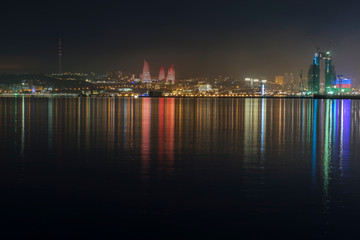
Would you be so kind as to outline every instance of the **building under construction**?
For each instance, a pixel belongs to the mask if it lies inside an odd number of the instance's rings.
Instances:
[[[329,51],[327,52],[317,52],[314,54],[313,63],[310,67],[309,69],[308,76],[308,91],[311,93],[316,94],[320,93],[320,61],[323,60],[325,61],[325,69],[324,73],[325,77],[325,92],[328,93],[332,91],[332,84],[336,79],[336,75],[335,68],[332,63],[331,54]]]

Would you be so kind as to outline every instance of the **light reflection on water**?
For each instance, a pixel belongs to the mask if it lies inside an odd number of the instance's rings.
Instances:
[[[128,195],[151,195],[151,187],[160,191],[165,190],[186,199],[192,199],[196,191],[201,194],[203,189],[222,187],[216,192],[203,192],[212,196],[223,195],[219,202],[227,203],[230,198],[240,200],[229,206],[229,212],[218,210],[218,215],[224,217],[245,213],[241,209],[251,209],[255,212],[260,212],[264,209],[276,209],[286,216],[300,210],[308,214],[304,221],[311,219],[327,228],[325,232],[331,231],[332,224],[337,224],[343,213],[350,214],[359,193],[356,189],[357,175],[359,169],[359,100],[267,99],[224,99],[204,98],[200,99],[150,98],[137,99],[125,98],[44,98],[18,97],[14,98],[0,98],[0,149],[5,157],[2,163],[2,187],[29,187],[40,182],[34,176],[44,179],[50,178],[65,188],[73,189],[65,180],[80,182],[68,172],[80,165],[87,171],[118,172],[109,178],[114,182],[141,181]],[[146,197],[134,209],[143,207],[149,212],[151,207],[145,204],[151,200]],[[165,210],[175,212],[180,211],[175,202]],[[45,166],[54,176],[50,177],[41,170]],[[46,188],[59,188],[49,183]],[[292,202],[281,202],[290,197]],[[97,191],[89,187],[90,194]],[[101,184],[103,179],[98,176],[97,180]],[[191,200],[187,206],[191,210]],[[172,187],[180,189],[177,193]],[[293,206],[288,209],[281,206]],[[277,220],[283,224],[287,221]]]

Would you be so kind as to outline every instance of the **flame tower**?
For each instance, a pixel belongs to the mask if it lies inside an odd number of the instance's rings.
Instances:
[[[148,62],[145,60],[144,59],[144,63],[142,75],[142,82],[145,83],[151,83],[151,78],[149,68]]]
[[[165,80],[165,71],[164,66],[161,66],[160,69],[159,73],[159,77],[158,80],[161,81]]]
[[[175,82],[175,74],[174,65],[172,65],[174,64],[170,65],[170,67],[169,67],[167,76],[166,81],[168,83],[174,84]]]

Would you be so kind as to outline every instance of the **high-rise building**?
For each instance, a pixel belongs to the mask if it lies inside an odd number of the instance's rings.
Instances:
[[[168,83],[174,84],[175,82],[175,74],[174,65],[172,65],[174,64],[170,65],[170,67],[169,67],[167,76],[166,81]]]
[[[159,77],[158,80],[161,81],[165,80],[165,70],[164,66],[161,66],[160,69],[159,73]]]
[[[335,68],[332,64],[331,56],[329,51],[327,52],[316,52],[313,60],[313,64],[310,67],[308,77],[308,88],[309,92],[314,93],[316,94],[320,92],[320,60],[325,60],[325,72],[324,70],[325,76],[325,92],[328,93],[333,91],[332,88],[332,84],[336,79],[336,75]],[[324,90],[323,88],[322,91]]]
[[[318,53],[315,53],[313,60],[313,64],[310,66],[308,74],[308,91],[312,93],[319,93],[320,87],[320,68],[319,61],[320,63],[320,58]]]
[[[303,92],[304,90],[304,81],[303,74],[303,70],[301,70],[299,74],[299,86],[298,84],[299,88],[298,88],[300,92]]]
[[[150,83],[152,82],[151,79],[149,68],[148,62],[145,60],[144,59],[144,64],[143,68],[142,77],[141,79],[143,83]]]
[[[289,80],[288,89],[292,92],[294,92],[295,88],[294,74],[291,72],[289,75]]]
[[[331,89],[332,85],[332,81],[333,83],[336,79],[336,73],[335,68],[332,64],[331,55],[330,57],[330,52],[327,52],[325,56],[324,55],[325,63],[325,90],[327,93],[332,91]]]
[[[275,84],[282,85],[284,84],[284,76],[275,76]]]
[[[286,72],[284,75],[284,85],[288,85],[289,83],[289,76]]]
[[[293,73],[290,73],[289,76],[289,85],[293,86],[294,84],[294,77]]]

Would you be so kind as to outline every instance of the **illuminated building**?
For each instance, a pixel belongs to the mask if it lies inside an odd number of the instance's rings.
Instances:
[[[284,84],[287,85],[289,84],[289,76],[286,72],[284,75]]]
[[[294,77],[293,73],[285,73],[283,77],[283,84],[281,85],[285,86],[286,91],[287,90],[291,90],[292,92],[294,85]]]
[[[254,78],[245,78],[245,84],[246,82],[249,87],[253,87],[257,88],[262,86],[261,85],[266,83],[268,81],[264,79],[259,80],[261,79],[256,78],[252,79]]]
[[[174,84],[175,82],[175,74],[174,65],[172,65],[174,64],[170,65],[170,67],[169,67],[167,76],[166,81],[168,83]]]
[[[145,60],[144,59],[144,64],[143,69],[142,76],[141,78],[143,83],[150,83],[152,82],[151,79],[149,68],[148,62]]]
[[[335,67],[332,65],[332,61],[330,56],[330,52],[327,52],[324,58],[325,60],[325,91],[328,92],[332,91],[331,88],[331,86],[334,81],[336,81],[336,76]]]
[[[294,77],[293,73],[290,73],[289,76],[289,83],[288,83],[290,88],[293,88],[294,84]]]
[[[275,76],[275,84],[282,85],[284,84],[284,76]]]
[[[199,92],[205,92],[213,90],[212,89],[211,85],[207,84],[205,85],[199,85]]]
[[[164,66],[161,66],[160,69],[159,73],[159,77],[158,80],[161,81],[165,80],[165,71]]]
[[[320,68],[319,64],[320,58],[318,54],[319,53],[315,53],[313,60],[313,64],[310,66],[308,74],[308,88],[309,92],[314,93],[319,93],[320,81]]]
[[[249,87],[249,84],[251,88],[252,87],[255,85],[256,87],[260,82],[260,80],[258,79],[249,78],[245,78],[245,82]]]
[[[350,92],[351,90],[351,79],[349,78],[345,78],[341,75],[338,75],[337,79],[333,81],[332,80],[331,86],[331,90],[328,92],[337,93],[346,92]]]
[[[335,68],[332,64],[331,56],[329,51],[327,52],[321,52],[315,53],[313,60],[313,64],[310,67],[308,74],[308,88],[309,92],[316,94],[320,92],[320,60],[325,60],[325,92],[327,93],[332,92],[332,84],[336,79],[336,75]]]
[[[263,82],[261,85],[261,92],[262,96],[265,96],[265,85]]]

